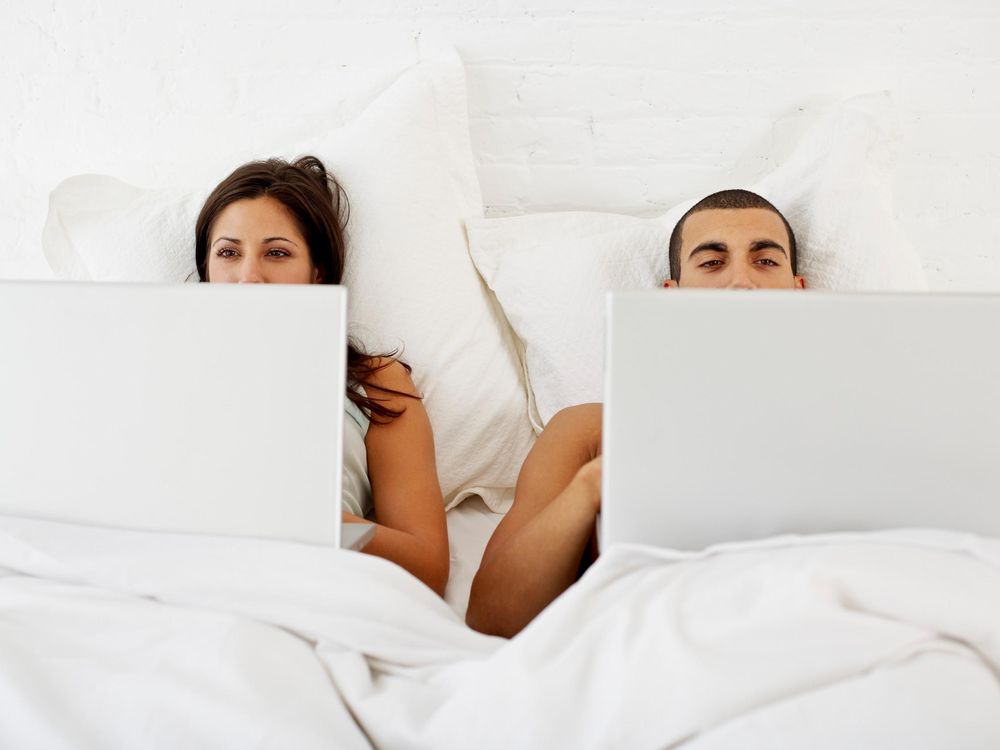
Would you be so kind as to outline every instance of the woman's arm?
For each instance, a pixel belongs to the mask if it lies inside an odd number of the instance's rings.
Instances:
[[[387,392],[393,390],[417,396],[417,391],[406,369],[397,362],[393,362],[372,375],[367,387],[368,397],[381,399],[391,409],[404,411],[400,416],[382,424],[377,417],[371,423],[365,438],[369,477],[372,489],[376,529],[374,538],[365,546],[364,551],[393,561],[421,580],[439,595],[443,595],[449,572],[449,551],[443,499],[437,474],[432,429],[421,400]]]

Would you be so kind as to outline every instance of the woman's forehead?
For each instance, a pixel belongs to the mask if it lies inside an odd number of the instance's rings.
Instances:
[[[237,200],[225,207],[219,214],[212,226],[212,237],[236,233],[250,239],[262,239],[270,236],[294,234],[296,238],[302,239],[302,233],[296,219],[290,210],[278,200],[268,196]]]

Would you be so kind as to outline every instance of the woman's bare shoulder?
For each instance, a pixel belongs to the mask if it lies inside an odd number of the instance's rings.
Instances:
[[[407,368],[397,360],[385,357],[372,357],[367,363],[374,369],[368,380],[368,384],[380,390],[389,391],[396,391],[410,396],[419,397],[419,393]]]

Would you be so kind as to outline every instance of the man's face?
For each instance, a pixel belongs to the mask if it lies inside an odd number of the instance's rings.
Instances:
[[[756,289],[805,288],[805,279],[792,273],[788,233],[781,218],[772,210],[754,209],[708,209],[691,214],[682,225],[679,282],[672,280],[664,281],[664,287]]]

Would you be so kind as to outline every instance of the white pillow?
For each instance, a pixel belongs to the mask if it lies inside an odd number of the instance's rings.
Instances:
[[[473,218],[467,221],[471,253],[483,278],[496,295],[516,335],[527,374],[531,420],[538,432],[558,410],[573,404],[602,400],[604,320],[604,299],[606,291],[657,287],[669,276],[668,247],[671,231],[684,212],[703,196],[698,195],[678,205],[656,220],[601,213],[548,213],[496,219]],[[799,269],[812,287],[843,290],[914,290],[927,288],[920,260],[897,226],[892,212],[889,167],[892,137],[888,94],[874,94],[849,100],[815,126],[804,138],[786,162],[755,186],[727,185],[718,187],[747,187],[769,199],[784,212],[795,232],[799,248]]]
[[[464,71],[455,52],[414,66],[372,102],[353,123],[309,142],[242,156],[227,169],[252,158],[309,153],[319,156],[344,185],[351,204],[345,281],[349,291],[351,331],[369,351],[382,352],[402,345],[402,357],[411,367],[434,428],[439,475],[448,508],[475,493],[496,511],[505,510],[512,498],[517,473],[534,437],[526,415],[525,387],[512,336],[494,300],[484,288],[468,254],[462,219],[482,214],[482,202],[468,135]],[[200,185],[196,190],[142,190],[109,177],[83,176],[69,179],[53,191],[43,241],[46,256],[58,276],[96,280],[177,281],[195,278],[193,238],[196,215],[212,185]]]

